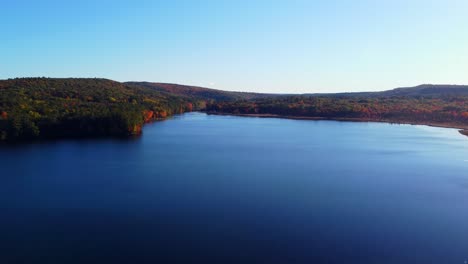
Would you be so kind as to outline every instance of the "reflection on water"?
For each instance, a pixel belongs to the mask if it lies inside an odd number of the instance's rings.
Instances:
[[[359,123],[211,116],[199,113],[191,113],[146,126],[142,139],[129,141],[99,140],[61,141],[0,148],[0,204],[2,211],[0,222],[0,263],[318,263],[461,263],[468,258],[468,169],[468,139],[452,129],[377,123]]]

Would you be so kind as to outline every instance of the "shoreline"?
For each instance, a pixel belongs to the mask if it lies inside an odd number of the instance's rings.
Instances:
[[[459,133],[465,136],[468,136],[468,125],[463,125],[447,123],[441,123],[419,122],[400,121],[396,121],[385,119],[377,119],[359,118],[355,118],[335,117],[337,118],[329,117],[319,117],[297,116],[292,116],[272,114],[239,114],[219,112],[205,112],[206,114],[211,115],[218,115],[233,116],[246,117],[269,118],[294,119],[292,120],[308,120],[315,121],[328,120],[332,121],[353,122],[371,122],[382,123],[395,124],[418,125],[423,125],[433,127],[457,129]]]
[[[334,117],[319,117],[297,116],[292,116],[272,114],[239,114],[220,112],[194,111],[192,112],[200,112],[209,115],[234,116],[244,117],[267,118],[289,119],[296,120],[324,121],[329,120],[329,121],[352,122],[371,122],[404,125],[421,125],[433,127],[456,129],[461,135],[468,136],[468,125],[463,125],[447,123],[412,122],[406,121],[396,121],[384,119],[354,118]],[[91,140],[95,139],[97,140],[102,139],[127,140],[140,138],[141,133],[126,136],[106,135],[67,136],[47,137],[23,140],[7,141],[0,141],[0,146],[10,146],[34,143],[53,142],[61,140]],[[159,118],[151,120],[142,124],[142,128],[148,124],[169,120],[180,114],[176,114],[165,118]]]
[[[139,128],[135,133],[121,134],[120,135],[114,134],[89,134],[81,135],[77,134],[73,135],[45,135],[34,138],[30,138],[17,140],[0,140],[0,147],[9,146],[7,147],[33,144],[37,144],[54,142],[63,141],[70,141],[103,140],[115,140],[120,141],[135,140],[141,138],[142,134],[143,134],[142,130],[145,125],[169,120],[176,116],[181,114],[176,114],[161,118],[154,118],[145,122],[138,126]]]

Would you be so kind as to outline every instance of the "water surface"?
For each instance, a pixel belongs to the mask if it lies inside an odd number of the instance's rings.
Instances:
[[[0,263],[319,263],[464,263],[468,258],[468,139],[452,129],[378,123],[364,123],[253,118],[225,116],[209,116],[199,113],[190,113],[165,121],[147,125],[141,138],[127,141],[99,140],[61,141],[0,148]]]

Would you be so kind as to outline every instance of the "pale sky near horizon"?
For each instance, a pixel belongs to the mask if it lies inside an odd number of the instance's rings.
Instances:
[[[0,79],[19,77],[99,77],[122,81],[143,81],[176,83],[202,86],[226,90],[263,92],[304,93],[383,90],[426,83],[449,84],[468,84],[468,0],[398,0],[378,1],[374,0],[244,1],[201,0],[197,1],[137,1],[98,0],[66,1],[1,0],[0,31],[3,37],[0,41]]]

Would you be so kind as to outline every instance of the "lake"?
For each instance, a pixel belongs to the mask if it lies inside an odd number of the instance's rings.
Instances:
[[[206,115],[202,113],[189,113],[164,121],[146,125],[141,138],[129,140],[69,140],[4,147],[0,147],[0,263],[305,263],[465,263],[468,259],[468,138],[459,134],[457,130],[422,126],[326,121],[314,121]]]

